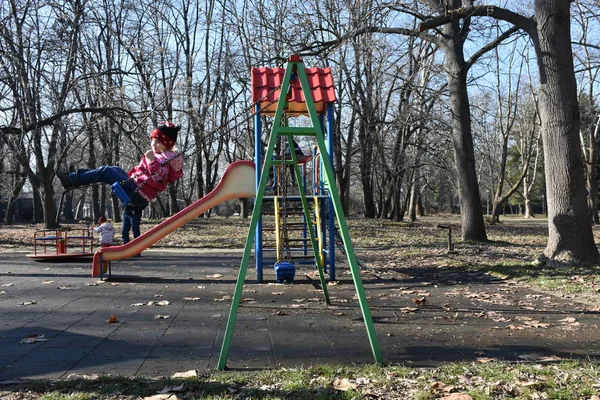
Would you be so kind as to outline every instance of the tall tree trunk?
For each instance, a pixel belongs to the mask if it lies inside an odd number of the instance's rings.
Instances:
[[[597,191],[597,176],[596,172],[597,164],[596,166],[597,141],[600,131],[600,116],[598,116],[594,129],[590,130],[589,141],[589,149],[586,162],[586,188],[588,194],[587,199],[589,211],[592,219],[592,223],[596,224],[600,223],[596,201]]]
[[[537,33],[539,42],[538,61],[540,68],[540,115],[542,122],[542,136],[544,147],[549,233],[547,246],[540,261],[559,265],[563,263],[597,263],[600,257],[593,238],[584,177],[584,169],[579,138],[580,119],[571,45],[570,24],[570,0],[535,0],[535,15],[537,23]]]
[[[525,177],[523,181],[523,190],[524,208],[525,206],[524,214],[524,218],[533,218],[534,216],[532,205],[531,196],[529,188],[529,181],[527,177]]]
[[[13,223],[14,219],[16,204],[20,195],[26,180],[26,176],[19,175],[15,174],[14,178],[13,187],[7,202],[7,206],[6,215],[4,221],[7,226]],[[17,164],[15,164],[15,168],[17,172],[20,170],[20,166]]]
[[[363,151],[360,163],[360,175],[363,188],[364,216],[367,218],[375,218],[376,214],[376,208],[374,200],[372,169],[372,151],[373,146],[372,141],[373,140],[370,133],[372,128],[364,121],[359,124],[359,142],[365,151]]]
[[[58,224],[56,221],[56,210],[54,198],[54,194],[55,194],[53,186],[52,181],[45,181],[40,188],[43,191],[41,192],[42,208],[44,213],[43,217],[46,229],[51,229],[58,228]]]
[[[412,182],[412,184],[410,190],[410,198],[408,214],[409,216],[409,220],[414,223],[417,219],[417,209],[418,185],[418,178]]]
[[[34,188],[33,195],[33,222],[38,223],[42,222],[43,218],[42,205],[39,189]]]
[[[445,55],[445,70],[449,86],[450,104],[452,115],[452,139],[454,147],[454,156],[457,175],[462,227],[462,240],[487,241],[476,171],[471,125],[469,100],[467,90],[467,74],[463,53],[463,44],[455,39],[454,41],[447,41],[444,47]],[[452,28],[453,24],[445,24],[445,33],[452,36],[457,35],[456,29]]]
[[[249,217],[250,210],[249,205],[247,199],[243,198],[241,198],[239,199],[240,209],[240,216],[245,219]]]

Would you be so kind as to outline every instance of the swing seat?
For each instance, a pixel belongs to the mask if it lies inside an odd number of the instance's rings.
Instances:
[[[131,200],[129,196],[122,187],[119,182],[113,183],[110,187],[112,191],[119,199],[124,207],[131,202]]]
[[[295,275],[295,266],[292,262],[283,261],[281,262],[277,262],[274,264],[274,268],[276,276],[276,281],[279,283],[288,283],[293,282]]]

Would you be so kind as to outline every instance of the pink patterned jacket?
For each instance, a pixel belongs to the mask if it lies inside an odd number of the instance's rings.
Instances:
[[[166,189],[167,185],[180,179],[183,175],[183,158],[180,152],[166,151],[162,153],[155,153],[155,159],[150,162],[144,154],[139,163],[128,172],[128,176],[133,179],[136,184],[139,188],[138,192],[146,201],[150,202]]]

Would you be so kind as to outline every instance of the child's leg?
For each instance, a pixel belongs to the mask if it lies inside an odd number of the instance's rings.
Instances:
[[[102,265],[102,269],[103,273],[106,273],[108,270],[108,261],[103,261]],[[101,248],[107,247],[111,247],[112,245],[113,244],[105,243],[101,243]]]
[[[134,239],[140,236],[140,226],[141,216],[136,215],[132,215],[130,216],[133,235]]]
[[[129,234],[131,227],[131,220],[129,215],[125,212],[124,211],[122,218],[122,243],[124,244],[128,243],[130,239]]]
[[[79,169],[75,172],[69,173],[69,179],[73,185],[84,185],[96,183],[104,183],[111,184],[128,179],[128,175],[121,167],[115,166],[103,166],[96,169]]]

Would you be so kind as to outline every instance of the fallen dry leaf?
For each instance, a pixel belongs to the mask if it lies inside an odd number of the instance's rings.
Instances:
[[[142,400],[179,400],[182,398],[181,397],[175,394],[158,394],[151,396],[142,398]]]
[[[426,305],[427,303],[427,299],[424,297],[419,297],[411,299],[418,305]]]
[[[550,356],[546,356],[538,353],[530,353],[526,354],[520,355],[517,357],[523,360],[530,361],[546,362],[551,361],[558,361],[562,360],[562,358],[555,355]]]
[[[20,344],[30,344],[34,343],[41,342],[49,341],[51,339],[46,339],[44,335],[31,335],[25,338],[20,341]]]
[[[449,393],[450,392],[456,388],[456,386],[452,385],[448,385],[442,382],[436,381],[437,382],[433,382],[430,386],[430,388],[436,391],[441,392]]]
[[[34,300],[30,301],[26,301],[18,304],[21,305],[26,305],[24,306],[30,305],[34,305],[38,303]]]
[[[406,307],[399,309],[404,313],[416,313],[418,310],[418,308],[410,307]]]
[[[334,390],[335,389],[341,391],[347,391],[351,389],[355,390],[358,386],[354,383],[350,382],[351,381],[346,378],[336,378],[333,383]]]
[[[571,323],[576,322],[576,319],[572,317],[569,317],[559,320],[559,322],[566,323]]]
[[[165,394],[175,392],[179,392],[184,390],[185,386],[185,384],[181,384],[181,385],[170,387],[166,387],[156,393],[160,394]]]
[[[190,370],[188,371],[182,372],[178,372],[174,374],[173,374],[172,378],[180,378],[191,377],[195,377],[198,375],[197,370]]]
[[[292,300],[295,302],[305,302],[308,300],[305,298],[297,298]]]
[[[117,317],[113,314],[112,314],[107,321],[109,323],[114,323],[118,322],[118,321]]]
[[[440,398],[437,400],[473,400],[473,399],[470,395],[461,393],[453,393],[449,395]]]
[[[530,321],[524,321],[524,325],[536,328],[546,328],[550,327],[550,324],[541,322],[536,320],[532,320]]]
[[[98,379],[100,376],[97,374],[69,374],[67,377],[67,379],[76,379],[93,380]]]

